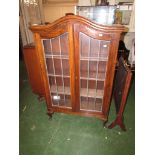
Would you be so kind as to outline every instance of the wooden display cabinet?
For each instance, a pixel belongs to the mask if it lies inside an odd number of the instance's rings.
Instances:
[[[72,15],[68,15],[59,19],[53,23],[47,25],[33,26],[30,28],[34,34],[34,37],[36,45],[36,51],[37,53],[36,58],[40,64],[41,76],[43,80],[43,84],[45,97],[47,105],[47,113],[51,116],[55,112],[62,112],[70,114],[76,114],[86,116],[94,116],[101,119],[105,121],[108,119],[108,116],[111,98],[114,74],[117,55],[118,46],[121,32],[126,31],[124,26],[105,26],[97,24],[83,17],[79,16]]]

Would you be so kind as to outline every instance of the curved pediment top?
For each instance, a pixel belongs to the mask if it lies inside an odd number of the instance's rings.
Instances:
[[[31,26],[30,29],[31,30],[34,32],[46,31],[50,31],[51,30],[55,27],[60,25],[61,23],[62,25],[69,22],[72,23],[78,23],[85,24],[89,26],[102,31],[117,32],[127,32],[128,30],[125,26],[116,24],[112,25],[108,26],[110,25],[102,25],[88,19],[78,15],[66,15],[55,21],[54,22],[47,25],[39,25]]]

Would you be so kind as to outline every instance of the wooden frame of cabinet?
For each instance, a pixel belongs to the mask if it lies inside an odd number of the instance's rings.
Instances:
[[[34,40],[35,38],[37,58],[40,64],[41,74],[43,81],[44,90],[45,98],[47,106],[47,113],[51,115],[55,112],[62,112],[70,114],[75,114],[85,116],[94,116],[103,120],[106,121],[108,118],[112,89],[114,74],[118,48],[119,40],[121,32],[126,31],[125,27],[120,25],[110,26],[105,26],[97,24],[83,17],[74,15],[69,15],[63,17],[52,23],[48,25],[32,26],[30,28],[34,34]],[[65,80],[69,81],[65,85]],[[93,63],[95,64],[93,67]],[[84,55],[89,54],[86,56]]]

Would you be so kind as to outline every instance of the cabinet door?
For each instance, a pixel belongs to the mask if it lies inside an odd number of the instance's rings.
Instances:
[[[51,99],[52,99],[53,106],[60,106],[67,107],[71,107],[71,101],[70,82],[70,73],[69,58],[68,37],[68,33],[65,33],[57,37],[49,39],[42,39],[45,55],[45,59],[47,72],[49,83]]]
[[[76,48],[75,47],[76,74],[76,78],[77,82],[76,83],[77,99],[76,107],[77,107],[76,111],[86,111],[98,113],[103,113],[104,111],[107,107],[104,107],[109,103],[111,94],[110,93],[112,89],[112,85],[109,85],[109,81],[113,81],[114,68],[111,67],[115,65],[110,65],[109,61],[113,56],[116,58],[113,54],[112,47],[112,35],[107,33],[103,33],[102,31],[96,30],[86,25],[80,24],[81,25],[77,24],[74,25],[75,35],[75,43],[79,45],[78,48],[75,44]],[[108,94],[104,90],[109,91]],[[104,99],[108,96],[108,100]],[[116,61],[111,62],[114,64],[115,62]],[[111,78],[110,76],[111,73]],[[106,102],[108,103],[103,103]]]
[[[48,94],[49,94],[52,106],[52,108],[58,108],[56,109],[63,108],[72,109],[71,84],[70,79],[71,81],[70,62],[71,58],[70,57],[70,53],[69,36],[69,32],[65,32],[61,34],[54,37],[48,38],[46,38],[42,37],[41,41],[42,43],[44,59],[45,66],[46,72],[47,86],[49,87],[48,90]]]

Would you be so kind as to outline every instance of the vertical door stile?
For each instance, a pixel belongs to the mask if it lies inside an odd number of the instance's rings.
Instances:
[[[75,74],[75,94],[76,92],[75,97],[75,106],[76,106],[75,108],[78,113],[80,110],[80,72],[79,67],[80,69],[79,65],[80,67],[80,55],[79,57],[80,53],[80,44],[79,37],[80,39],[79,34],[80,36],[79,27],[79,23],[75,23],[73,29],[74,27],[73,31],[74,29],[74,58]]]
[[[45,96],[47,103],[47,108],[50,112],[52,109],[52,104],[50,92],[49,87],[48,76],[47,78],[46,69],[45,60],[44,58],[42,45],[40,35],[36,33],[35,32],[34,36],[36,43],[37,47],[36,45],[36,50],[39,52],[37,52],[38,54],[37,55],[40,61],[39,64],[40,62],[41,71],[42,77],[41,75],[44,84]]]
[[[70,83],[71,95],[71,99],[72,111],[76,111],[76,107],[75,103],[76,105],[75,92],[75,69],[74,54],[74,41],[73,30],[74,32],[73,27],[73,23],[69,22],[68,25],[68,29],[69,35],[68,40],[69,38],[68,42],[69,40],[69,56],[70,72]]]
[[[114,76],[115,70],[116,61],[117,57],[117,53],[119,42],[119,36],[118,34],[118,39],[112,40],[111,41],[111,45],[109,51],[109,58],[107,66],[107,71],[105,80],[104,91],[103,104],[102,111],[105,116],[108,117],[108,116],[110,105],[112,90]]]

